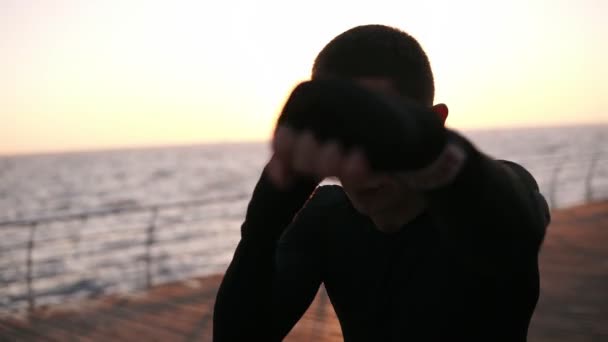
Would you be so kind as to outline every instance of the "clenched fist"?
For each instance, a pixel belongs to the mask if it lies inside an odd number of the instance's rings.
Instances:
[[[352,182],[364,179],[373,173],[409,172],[421,169],[431,164],[443,150],[446,143],[446,131],[440,118],[430,110],[407,101],[394,94],[344,80],[315,80],[301,83],[294,89],[286,103],[278,120],[272,145],[274,153],[267,170],[272,181],[279,186],[287,186],[298,174],[321,180],[327,177],[335,177]]]

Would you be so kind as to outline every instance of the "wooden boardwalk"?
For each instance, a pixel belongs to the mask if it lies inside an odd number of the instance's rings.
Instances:
[[[156,287],[147,293],[120,297],[109,297],[82,303],[71,309],[61,308],[36,312],[29,320],[7,319],[0,320],[0,341],[211,341],[211,335],[213,303],[221,275]],[[541,298],[531,325],[529,341],[608,341],[608,201],[553,212],[553,218],[541,254]],[[319,294],[303,318],[288,336],[287,341],[342,341],[339,323],[322,288]]]

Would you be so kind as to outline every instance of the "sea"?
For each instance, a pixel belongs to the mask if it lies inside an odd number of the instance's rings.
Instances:
[[[0,316],[15,316],[37,308],[62,306],[103,295],[137,293],[151,286],[223,272],[229,263],[240,236],[240,228],[252,190],[270,153],[267,143],[241,143],[33,155],[0,156]],[[552,209],[608,199],[608,125],[581,126],[460,131],[491,158],[514,161],[524,166],[533,174]]]

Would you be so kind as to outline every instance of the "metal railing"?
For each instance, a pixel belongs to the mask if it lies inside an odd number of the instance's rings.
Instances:
[[[209,211],[210,206],[222,207],[240,201],[243,210],[248,199],[246,193],[227,197],[184,201],[152,205],[115,208],[68,214],[5,221],[0,223],[0,228],[5,232],[13,228],[13,236],[21,236],[22,243],[18,243],[5,235],[6,241],[0,241],[0,257],[14,259],[25,253],[23,270],[19,273],[19,261],[9,262],[0,260],[0,286],[11,288],[3,296],[9,300],[0,304],[15,312],[14,302],[25,302],[25,312],[32,313],[39,305],[38,300],[42,295],[35,285],[46,282],[47,287],[60,283],[65,277],[77,293],[79,284],[85,282],[83,274],[77,271],[75,277],[70,277],[71,273],[60,269],[72,258],[79,260],[85,256],[95,259],[89,267],[98,275],[105,270],[115,271],[128,265],[117,265],[123,258],[125,263],[143,263],[143,270],[131,270],[129,275],[144,281],[140,288],[147,288],[164,281],[167,269],[158,270],[158,264],[166,261],[167,253],[155,256],[154,248],[171,247],[179,249],[174,258],[186,256],[202,259],[208,264],[214,253],[231,253],[239,234],[238,227],[244,211],[239,209],[232,213]],[[551,206],[557,206],[557,193],[562,184],[571,183],[571,178],[581,174],[581,167],[585,168],[581,185],[585,202],[608,198],[608,151],[598,149],[587,156],[578,155],[575,162],[562,155],[533,157],[518,162],[530,169],[537,178]],[[64,227],[76,223],[76,228],[65,228],[62,234],[50,234],[50,227],[57,224]],[[228,218],[235,222],[232,231],[227,233],[233,238],[226,240],[225,223]],[[219,219],[217,230],[212,227],[201,230],[199,224],[204,223],[208,226],[213,218]],[[103,229],[108,222],[102,222],[104,218],[121,217],[121,222],[110,223],[110,229]],[[182,225],[173,236],[160,236],[166,229]],[[82,251],[80,245],[86,241],[93,243]],[[92,296],[107,293],[93,289]],[[193,272],[181,273],[182,278],[191,276]],[[119,277],[118,282],[127,282],[127,276]],[[44,270],[58,265],[59,271]],[[41,274],[36,272],[36,265],[41,265]],[[135,220],[130,220],[127,216],[138,216]],[[207,250],[200,251],[202,244]],[[119,258],[112,253],[121,253]],[[116,259],[112,265],[111,258]],[[216,266],[225,265],[219,262]],[[37,251],[42,255],[37,257]]]
[[[188,215],[181,217],[166,215],[170,210],[183,214],[189,209],[199,211],[210,204],[227,203],[246,200],[246,196],[242,194],[234,196],[175,202],[152,205],[115,208],[78,213],[6,221],[0,222],[0,229],[6,233],[9,229],[20,232],[25,241],[5,236],[6,240],[0,244],[0,288],[4,287],[5,292],[10,292],[10,285],[17,286],[19,290],[0,295],[10,302],[17,302],[25,298],[27,312],[32,313],[38,306],[37,299],[41,296],[36,290],[36,283],[54,279],[61,284],[61,278],[66,278],[74,284],[78,284],[78,278],[61,272],[36,272],[36,265],[51,265],[58,259],[80,258],[87,256],[97,262],[93,262],[100,272],[104,267],[128,269],[131,265],[108,264],[106,257],[113,257],[111,253],[120,253],[123,257],[128,256],[128,262],[143,261],[143,285],[137,288],[149,288],[156,284],[154,267],[160,258],[153,255],[153,248],[158,246],[185,245],[184,240],[206,238],[197,228],[197,224],[209,221],[214,215],[209,213],[202,215]],[[141,216],[133,222],[122,222],[129,228],[118,224],[110,229],[100,229],[100,223],[84,235],[83,228],[94,221],[109,217],[131,216],[137,214]],[[186,226],[184,236],[166,237],[160,240],[156,235],[159,226],[169,228],[180,224]],[[44,229],[54,224],[68,225],[76,223],[75,229],[69,229],[60,234],[43,236]],[[102,248],[91,248],[82,252],[79,245],[84,238],[98,244]],[[15,258],[25,253],[25,269],[20,273]],[[108,246],[118,244],[118,248],[103,249],[103,245]],[[43,255],[36,257],[36,251],[45,248]],[[112,236],[117,234],[119,238],[114,242]],[[186,250],[183,252],[196,254],[196,251]],[[219,218],[226,219],[226,215],[216,215]],[[11,307],[10,303],[0,303]],[[136,274],[142,271],[131,270]],[[136,239],[141,234],[144,238]]]
[[[544,156],[537,156],[530,158],[525,158],[517,161],[522,165],[532,172],[538,182],[542,192],[551,208],[558,208],[563,206],[560,202],[558,192],[569,186],[577,187],[582,194],[581,199],[577,202],[587,203],[596,200],[605,199],[606,195],[601,196],[608,187],[608,150],[598,149],[591,152],[578,154],[574,159],[571,155],[563,154]]]

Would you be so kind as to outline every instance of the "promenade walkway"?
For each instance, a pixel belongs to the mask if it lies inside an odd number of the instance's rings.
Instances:
[[[213,303],[221,275],[154,287],[150,292],[119,297],[109,297],[80,303],[76,306],[36,311],[29,319],[0,319],[0,341],[206,341],[210,341],[211,335]],[[541,254],[541,297],[530,328],[529,341],[535,342],[554,341],[608,341],[608,202],[601,202],[555,211]],[[322,287],[313,304],[288,337],[286,341],[342,341],[339,324]]]

